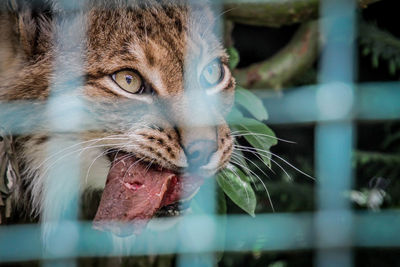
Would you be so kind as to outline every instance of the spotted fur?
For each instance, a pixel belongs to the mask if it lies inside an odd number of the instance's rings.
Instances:
[[[122,150],[133,154],[144,161],[179,172],[184,172],[188,167],[187,148],[195,140],[214,140],[218,146],[202,170],[203,175],[210,176],[225,166],[231,156],[233,140],[224,118],[232,104],[235,81],[226,67],[227,82],[223,89],[209,97],[200,85],[197,78],[202,67],[217,58],[226,66],[228,57],[215,32],[215,17],[208,6],[201,4],[190,6],[183,1],[158,1],[154,0],[136,1],[91,1],[79,11],[63,12],[61,8],[45,2],[38,7],[27,1],[11,0],[8,6],[3,3],[0,21],[0,32],[4,37],[0,42],[0,101],[8,103],[19,103],[23,101],[33,101],[39,105],[45,105],[51,95],[56,94],[50,89],[64,88],[77,78],[84,84],[75,88],[71,93],[84,102],[82,130],[78,132],[64,133],[53,133],[47,115],[36,122],[38,114],[27,112],[25,121],[36,121],[30,133],[17,136],[16,147],[22,175],[21,185],[15,196],[16,200],[35,216],[40,214],[45,205],[43,201],[44,184],[47,178],[46,168],[51,168],[52,164],[63,164],[62,156],[75,149],[67,150],[57,155],[48,154],[48,145],[60,138],[83,141],[75,154],[81,158],[83,175],[81,184],[84,189],[101,189],[104,185],[110,162],[106,152]],[[127,99],[110,89],[116,86],[109,76],[121,69],[133,69],[139,72],[147,84],[155,90],[155,96],[136,96]],[[62,73],[56,71],[56,63],[61,65]],[[59,44],[60,32],[65,43]],[[72,13],[74,20],[64,19]],[[84,36],[75,35],[83,30]]]

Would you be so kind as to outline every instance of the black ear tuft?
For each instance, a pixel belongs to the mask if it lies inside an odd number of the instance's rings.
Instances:
[[[52,1],[48,0],[5,0],[4,2],[6,5],[8,10],[12,12],[18,13],[27,9],[33,10],[32,11],[32,13],[41,14],[51,14],[53,8],[51,7],[53,6]]]
[[[19,40],[19,44],[28,58],[32,57],[41,52],[38,43],[40,37],[43,33],[44,29],[49,30],[44,24],[52,22],[53,12],[52,2],[48,0],[6,0],[7,4],[7,8],[9,15],[9,19],[13,20],[15,24],[14,29]]]

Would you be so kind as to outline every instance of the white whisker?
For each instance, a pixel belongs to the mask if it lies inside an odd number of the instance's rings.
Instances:
[[[91,163],[88,168],[85,179],[85,183],[87,183],[88,179],[91,169],[94,164],[100,157],[104,156],[109,153],[116,151],[114,150],[110,150],[108,151],[104,151],[97,156]]]
[[[52,159],[54,157],[64,152],[77,146],[78,146],[89,143],[94,143],[94,144],[101,141],[110,140],[127,140],[127,138],[115,138],[113,137],[123,136],[121,135],[113,135],[111,136],[102,138],[98,138],[90,140],[77,143],[63,149],[52,154],[40,163],[36,168],[36,171],[48,161]]]
[[[108,147],[113,145],[117,146],[122,144],[118,143],[116,144],[110,144],[91,146],[83,148],[67,153],[53,161],[49,166],[47,166],[43,172],[43,175],[47,173],[57,162],[69,156],[79,152],[79,156],[80,155],[86,150],[91,149],[104,147]],[[129,147],[133,147],[134,148],[138,146],[136,145],[129,145]]]
[[[230,171],[234,173],[235,174],[237,178],[241,179],[237,172],[233,169],[235,168],[230,168],[228,167]],[[244,188],[247,196],[247,201],[249,204],[250,200],[249,194],[246,188]],[[224,172],[225,174],[225,171]]]
[[[273,205],[271,197],[269,192],[263,180],[253,171],[246,167],[249,172],[256,178],[260,181],[264,188],[267,194],[268,199],[270,203],[272,211],[275,212],[274,205]],[[253,182],[254,184],[254,181]]]
[[[243,155],[240,154],[234,151],[232,153],[232,157],[236,157],[237,158],[241,157],[245,159],[249,162],[251,163],[261,172],[267,177],[269,178],[269,176],[256,164],[248,158]],[[264,165],[268,167],[268,170],[269,168],[272,172],[272,169],[264,163]]]
[[[153,158],[146,167],[145,172],[146,175],[149,170],[151,166],[155,160]]]
[[[270,155],[264,155],[259,152],[252,150],[251,150],[247,148],[239,148],[235,147],[236,150],[252,153],[254,155],[259,159],[262,161],[263,161],[260,157],[260,155],[267,156],[271,162],[275,163],[284,173],[289,179],[290,180],[292,180],[292,178],[286,170],[276,161],[270,157],[268,156]]]
[[[252,136],[261,136],[266,137],[280,141],[287,143],[293,144],[297,144],[296,142],[279,138],[275,136],[264,134],[259,133],[255,133],[244,131],[233,131],[235,132],[231,132],[231,136],[236,137],[247,136],[251,135]]]
[[[315,178],[307,174],[296,167],[290,163],[286,160],[279,156],[269,151],[257,148],[244,146],[238,145],[234,145],[236,149],[247,149],[255,152],[261,154],[259,155],[267,156],[271,156],[271,155],[276,157],[282,161],[295,170],[309,178],[313,180],[315,180]],[[271,161],[273,160],[271,159],[270,159]]]
[[[144,160],[143,156],[142,158],[137,160],[132,164],[130,165],[124,175],[122,181],[123,179],[123,183],[125,180],[125,176],[126,178],[127,172],[128,174],[130,170],[137,164]]]

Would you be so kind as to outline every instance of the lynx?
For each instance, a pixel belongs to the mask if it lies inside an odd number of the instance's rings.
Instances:
[[[211,177],[226,166],[232,153],[233,139],[224,117],[229,111],[233,102],[235,82],[228,67],[228,57],[218,37],[214,14],[206,4],[189,4],[183,1],[128,0],[124,1],[86,1],[79,10],[65,11],[62,7],[47,1],[10,1],[3,3],[0,25],[0,102],[11,108],[2,111],[2,118],[14,118],[14,108],[24,102],[32,105],[20,121],[0,121],[1,128],[25,129],[25,122],[33,127],[13,134],[14,153],[20,174],[11,198],[14,209],[25,212],[33,220],[41,218],[50,204],[61,209],[67,204],[56,198],[46,199],[46,183],[57,178],[48,175],[55,166],[65,164],[68,156],[79,159],[81,180],[74,193],[82,194],[98,190],[104,190],[96,215],[98,227],[118,231],[100,223],[107,220],[127,222],[140,219],[145,222],[183,197],[192,197],[204,178]],[[83,103],[79,122],[80,130],[59,132],[52,129],[51,109],[42,109],[54,95],[70,95]],[[49,150],[49,146],[61,138],[80,141],[59,151]],[[66,110],[65,117],[75,119],[73,111]],[[64,19],[72,13],[73,20]]]

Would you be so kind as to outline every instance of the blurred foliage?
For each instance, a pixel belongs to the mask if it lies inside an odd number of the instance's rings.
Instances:
[[[381,29],[374,23],[368,23],[361,19],[360,18],[359,31],[359,42],[364,56],[370,56],[372,65],[375,68],[379,68],[380,60],[386,62],[388,71],[392,76],[396,74],[400,68],[400,39],[395,36],[389,32]]]
[[[310,21],[302,24],[297,31],[288,44],[287,44],[271,57],[263,61],[255,63],[245,68],[234,70],[233,72],[239,85],[249,88],[257,88],[266,89],[271,88],[276,90],[280,90],[288,86],[293,84],[292,81],[301,76],[312,66],[318,57],[319,37],[319,32],[318,21]]]
[[[359,205],[357,206],[376,210],[367,200],[371,200],[371,196],[380,197],[376,194],[381,194],[382,200],[379,207],[389,207],[396,208],[400,206],[400,183],[398,182],[400,175],[400,127],[399,123],[388,122],[384,124],[383,139],[380,140],[376,148],[372,151],[356,150],[354,156],[354,165],[360,170],[359,175],[364,178],[359,191],[355,191],[361,198],[362,203],[362,197],[366,198],[367,201],[363,204],[356,200],[353,201]]]
[[[264,123],[268,118],[268,113],[262,102],[263,101],[250,91],[238,86],[235,93],[235,105],[228,117],[228,121],[234,138],[243,138],[249,145],[242,145],[235,140],[232,159],[230,164],[217,175],[217,183],[224,192],[236,205],[249,214],[254,217],[257,204],[257,199],[253,187],[250,185],[256,186],[257,181],[263,183],[263,179],[254,171],[248,165],[253,164],[263,172],[252,160],[244,156],[244,152],[250,153],[260,160],[263,166],[271,167],[271,155],[270,148],[278,143],[273,131]],[[230,57],[230,68],[233,69],[239,64],[239,53],[232,47],[228,50]]]
[[[238,59],[245,56],[235,49],[235,38],[230,35],[225,37],[229,46],[228,51],[231,57],[231,67],[239,85],[239,91],[260,88],[271,88],[276,90],[310,84],[315,84],[318,80],[318,51],[322,46],[317,28],[308,28],[308,32],[304,30],[306,23],[318,17],[313,6],[311,11],[304,12],[296,8],[295,13],[301,14],[299,28],[288,44],[271,56],[252,63],[253,64],[237,70]],[[347,194],[358,209],[369,209],[375,211],[388,208],[400,208],[400,123],[376,122],[374,126],[380,134],[369,133],[364,136],[354,152],[354,166],[356,170],[355,189]],[[257,201],[254,213],[271,212],[272,202],[276,211],[283,212],[314,211],[314,187],[312,181],[276,157],[269,157],[269,161],[248,151],[242,151],[242,158],[237,167],[244,163],[246,167],[242,172],[249,176],[245,169],[250,169],[251,176],[256,177],[252,183]],[[368,80],[372,80],[376,77],[382,77],[381,72],[387,74],[383,80],[399,80],[400,58],[400,36],[375,23],[367,22],[364,18],[360,9],[358,36],[358,49],[361,56],[368,59],[370,64],[359,66],[361,74],[368,76]],[[227,253],[220,262],[219,266],[308,266],[313,264],[312,252],[262,252],[254,250],[248,253]],[[257,16],[264,13],[253,5],[251,12],[243,12],[239,10],[227,11],[227,17],[237,23],[271,27],[278,27],[295,22],[295,18],[286,12],[282,20],[273,20],[271,16],[263,20],[257,20]],[[279,146],[274,146],[272,151],[306,173],[313,174],[313,152],[293,154],[294,148],[281,149],[293,145],[280,142]],[[246,100],[239,98],[237,105],[239,113],[235,111],[230,115],[237,120],[240,116],[268,124],[268,120],[262,119],[262,115],[246,108],[259,106],[259,101],[250,97]],[[364,267],[372,258],[375,263],[391,262],[393,266],[400,263],[394,256],[399,252],[397,251],[380,259],[379,252],[370,251],[368,256],[364,253],[357,253],[357,264]],[[297,46],[311,52],[306,58],[298,59],[289,56]],[[262,146],[242,137],[237,137],[239,145],[257,148]],[[227,213],[241,213],[241,209],[227,198]],[[376,1],[359,1],[360,7],[374,9]],[[387,6],[392,8],[396,1],[384,0],[377,3],[382,6],[389,2]],[[254,44],[255,49],[268,49],[265,44]],[[277,136],[283,139],[281,128],[274,128]],[[302,1],[312,5],[317,5],[319,1]],[[366,128],[364,123],[358,122],[360,131]],[[297,71],[293,71],[302,61],[306,62]],[[268,72],[278,71],[278,75],[268,76]],[[284,66],[282,75],[279,74],[280,66]],[[230,22],[229,29],[230,34],[234,25]],[[254,132],[248,128],[241,128],[240,130]],[[297,1],[285,1],[285,4],[292,4]],[[296,126],[287,128],[295,132]],[[276,3],[279,7],[279,2],[271,1],[270,5]],[[240,129],[232,125],[234,132]],[[308,136],[309,140],[313,141],[313,136]],[[312,36],[313,42],[306,38]],[[368,72],[364,69],[371,67]],[[270,151],[271,145],[266,149]],[[314,150],[310,145],[309,150]],[[267,139],[262,141],[268,143]]]

